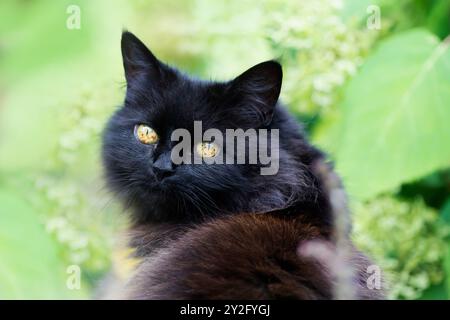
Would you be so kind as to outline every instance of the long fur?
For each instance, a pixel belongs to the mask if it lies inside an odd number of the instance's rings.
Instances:
[[[329,196],[322,177],[315,170],[316,163],[325,163],[324,154],[309,143],[297,122],[278,101],[282,78],[281,66],[277,62],[269,61],[251,68],[238,77],[228,82],[213,82],[193,79],[159,61],[135,36],[125,31],[122,38],[122,49],[127,86],[125,102],[112,117],[104,133],[103,156],[107,184],[132,212],[133,232],[132,244],[143,261],[123,293],[125,297],[141,299],[166,298],[187,299],[202,298],[297,298],[301,299],[332,298],[332,288],[335,280],[326,267],[313,259],[301,256],[297,250],[301,242],[317,239],[334,246],[332,234],[333,216]],[[153,165],[160,155],[171,151],[170,133],[177,127],[193,131],[193,120],[202,120],[204,129],[264,128],[269,130],[278,129],[280,141],[279,170],[276,175],[260,176],[260,164],[228,165],[176,165],[168,178],[160,180]],[[349,262],[357,266],[357,278],[355,290],[360,298],[381,297],[378,293],[369,294],[362,286],[364,275],[362,271],[370,262],[354,248]],[[133,134],[134,125],[142,123],[148,124],[160,135],[158,146],[145,145],[136,140]]]
[[[293,219],[271,214],[242,214],[217,219],[197,227],[184,234],[176,241],[144,260],[127,286],[123,297],[129,299],[332,299],[337,281],[330,267],[313,257],[301,255],[299,248],[309,241],[323,241],[331,246],[335,246],[329,238],[329,232],[310,223],[301,215]],[[383,297],[382,291],[368,290],[366,283],[368,275],[365,270],[371,263],[367,258],[351,246],[352,254],[347,263],[356,269],[356,276],[351,282],[357,299],[374,299]]]

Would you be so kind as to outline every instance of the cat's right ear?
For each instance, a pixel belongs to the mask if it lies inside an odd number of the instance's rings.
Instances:
[[[126,80],[128,86],[132,86],[133,82],[140,79],[147,78],[156,83],[160,82],[167,67],[157,59],[147,47],[133,34],[127,31],[122,32],[121,46],[122,56]]]

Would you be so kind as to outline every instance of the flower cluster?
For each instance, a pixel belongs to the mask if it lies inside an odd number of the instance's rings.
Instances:
[[[48,169],[41,173],[35,180],[35,189],[40,199],[41,211],[45,212],[44,219],[47,231],[52,235],[61,248],[60,254],[67,265],[74,264],[81,266],[86,274],[95,275],[106,271],[110,264],[111,251],[113,246],[114,232],[120,226],[119,219],[111,214],[117,210],[112,204],[102,182],[98,156],[99,152],[100,135],[105,119],[111,111],[112,102],[105,98],[105,90],[100,86],[94,86],[95,90],[87,88],[81,90],[77,98],[71,101],[61,101],[65,106],[57,122],[61,124],[61,129],[58,139],[57,147],[52,157],[48,159]]]
[[[284,83],[285,100],[298,112],[309,114],[316,114],[336,105],[339,97],[339,90],[350,77],[355,73],[376,37],[376,33],[372,32],[364,27],[346,23],[340,15],[342,5],[342,1],[317,0],[319,1],[290,1],[275,8],[267,23],[269,40],[275,53],[282,58],[286,75]]]
[[[354,240],[360,249],[371,254],[374,259],[386,273],[389,292],[391,298],[414,299],[420,297],[424,290],[434,284],[438,284],[443,278],[442,262],[446,251],[446,240],[450,232],[449,227],[439,221],[439,214],[432,209],[425,206],[421,200],[416,200],[412,202],[401,201],[391,197],[384,196],[367,203],[354,205]]]

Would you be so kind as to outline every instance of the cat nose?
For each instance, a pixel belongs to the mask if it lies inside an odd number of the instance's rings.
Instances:
[[[163,153],[154,161],[153,165],[154,171],[156,175],[159,179],[161,179],[172,174],[174,171],[174,166],[170,157],[170,153]]]

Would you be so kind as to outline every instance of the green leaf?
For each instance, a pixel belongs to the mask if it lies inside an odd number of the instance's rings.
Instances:
[[[23,199],[11,191],[0,188],[0,299],[63,299],[81,297],[81,292],[70,291],[66,286],[65,268],[58,258],[56,245],[45,231],[33,209],[25,203]]]
[[[435,1],[435,2],[427,18],[426,24],[428,28],[441,38],[445,38],[446,36],[450,34],[450,23],[449,19],[450,9],[450,1]]]
[[[445,287],[447,294],[447,299],[450,299],[450,246],[447,246],[447,251],[446,255],[444,259],[443,265],[445,273]]]
[[[450,41],[440,42],[437,37],[425,30],[414,30],[385,39],[368,59],[346,89],[343,104],[343,116],[340,124],[342,132],[340,140],[335,141],[338,145],[336,156],[337,167],[346,182],[351,194],[365,200],[383,192],[393,190],[401,184],[419,178],[436,170],[450,166]]]
[[[442,207],[440,214],[440,216],[443,222],[449,225],[450,225],[450,198],[448,198]],[[450,272],[450,269],[449,270]]]
[[[419,299],[420,300],[447,300],[448,298],[446,287],[444,283],[439,284],[431,286],[425,291],[424,292]]]

